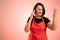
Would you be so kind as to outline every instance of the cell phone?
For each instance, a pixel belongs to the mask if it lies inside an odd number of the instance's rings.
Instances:
[[[36,15],[35,9],[34,11],[33,9],[34,15]]]

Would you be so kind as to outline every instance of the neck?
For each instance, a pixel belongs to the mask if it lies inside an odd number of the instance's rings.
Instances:
[[[36,16],[37,19],[41,19],[43,17],[40,16]]]

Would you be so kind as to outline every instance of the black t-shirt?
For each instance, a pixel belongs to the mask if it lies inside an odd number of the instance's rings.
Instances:
[[[51,21],[46,17],[43,17],[46,27],[47,27],[47,23]],[[34,21],[37,23],[38,23],[42,22],[42,18],[38,19],[36,17]],[[27,21],[28,22],[30,18],[30,16]],[[33,20],[31,23],[31,26],[32,24]],[[35,18],[33,16],[33,19],[32,20]]]

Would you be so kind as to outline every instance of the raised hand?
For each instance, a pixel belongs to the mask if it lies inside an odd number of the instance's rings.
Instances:
[[[32,12],[30,17],[32,17],[32,19],[34,15],[35,17],[35,10],[33,11]]]

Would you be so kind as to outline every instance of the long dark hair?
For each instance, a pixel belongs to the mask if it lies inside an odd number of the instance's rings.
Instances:
[[[38,5],[42,6],[43,10],[42,17],[45,13],[45,9],[43,4],[41,3],[36,3],[36,4],[33,9],[34,11],[35,9],[35,15],[36,13],[36,8]]]

